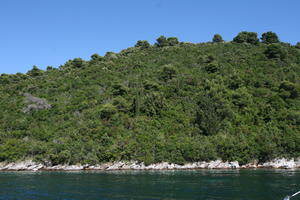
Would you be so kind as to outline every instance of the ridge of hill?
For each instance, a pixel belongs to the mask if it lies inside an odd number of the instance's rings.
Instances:
[[[1,74],[0,79],[0,161],[10,162],[32,158],[36,161],[51,164],[94,164],[113,161],[132,160],[143,162],[147,164],[163,162],[182,164],[188,162],[208,161],[219,159],[239,162],[243,164],[256,160],[263,162],[278,157],[300,157],[300,47],[274,40],[270,35],[263,35],[261,43],[252,32],[242,32],[231,42],[225,42],[216,34],[212,42],[194,44],[181,42],[174,37],[169,38],[159,37],[155,45],[151,45],[146,41],[138,41],[135,47],[128,48],[118,53],[109,52],[104,56],[92,55],[91,60],[87,61],[77,58],[70,60],[58,68],[48,67],[46,72],[35,67],[26,74],[17,73],[13,75]]]

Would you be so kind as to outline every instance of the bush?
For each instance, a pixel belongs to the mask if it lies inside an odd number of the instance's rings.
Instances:
[[[217,63],[213,62],[211,63],[210,63],[206,66],[205,67],[205,71],[207,71],[209,73],[214,73],[218,71],[219,69],[219,65]]]
[[[98,61],[100,61],[104,58],[98,54],[93,54],[91,57],[91,61],[95,61],[93,62]]]
[[[165,36],[161,36],[155,41],[157,41],[155,45],[159,47],[172,46],[173,46],[179,43],[178,39],[176,37],[172,37],[166,38]]]
[[[105,58],[110,59],[116,59],[119,57],[113,52],[106,52],[105,57]]]
[[[113,104],[119,111],[126,112],[128,111],[130,106],[126,99],[122,98],[124,97],[119,96],[113,99]]]
[[[285,81],[281,82],[281,83],[279,87],[280,91],[280,96],[284,98],[284,99],[289,98],[294,99],[298,97],[300,92],[299,89],[300,88],[295,85],[295,84],[288,81]]]
[[[157,40],[156,44],[155,42],[156,46],[160,47],[164,47],[169,45],[169,43],[166,37],[164,36],[159,36],[161,37],[157,38],[156,42]]]
[[[221,35],[219,34],[215,34],[213,37],[212,42],[217,43],[224,42],[224,41]]]
[[[0,162],[5,161],[15,161],[23,157],[24,159],[25,154],[28,149],[28,148],[24,142],[25,141],[14,139],[16,138],[12,138],[10,139],[9,139],[0,145]]]
[[[263,33],[261,39],[263,43],[270,44],[275,43],[279,43],[279,40],[277,34],[273,32],[265,32],[267,33]]]
[[[290,112],[287,116],[287,120],[288,120],[294,125],[300,125],[300,112],[298,111],[294,111]]]
[[[267,58],[272,59],[278,59],[282,60],[286,58],[287,54],[287,52],[280,46],[276,44],[272,44],[267,47],[268,48],[264,51],[264,55],[265,54]]]
[[[49,71],[56,69],[55,68],[51,66],[47,66],[46,70]]]
[[[176,76],[177,72],[176,68],[170,65],[166,65],[165,67],[164,65],[162,72],[161,71],[161,76],[164,81],[167,81],[172,79]]]
[[[150,45],[148,41],[144,40],[138,40],[135,46],[136,47],[140,47],[141,49],[145,49],[150,47]]]
[[[153,93],[148,94],[144,96],[143,103],[141,107],[141,111],[145,113],[148,117],[149,116],[159,115],[163,109],[164,109],[166,105],[165,103],[165,99],[162,94],[157,92],[153,92]]]
[[[158,84],[155,82],[147,80],[145,80],[144,83],[144,88],[147,90],[152,90],[157,91],[159,88],[159,84]]]
[[[103,105],[101,109],[100,110],[100,118],[103,119],[107,120],[111,119],[112,116],[117,113],[117,110],[115,106],[111,104],[107,103],[108,104]]]
[[[38,76],[42,74],[42,70],[41,70],[36,66],[34,65],[32,69],[27,72],[28,75],[33,76],[33,77]]]
[[[170,37],[167,39],[169,46],[173,46],[179,43],[178,39],[175,37]]]
[[[257,44],[259,43],[259,39],[258,38],[257,33],[253,32],[248,32],[245,31],[241,32],[232,40],[237,43],[242,43]]]
[[[121,96],[126,94],[128,90],[128,87],[124,86],[126,85],[120,84],[115,84],[112,86],[112,90],[114,91],[112,91],[114,96],[118,96],[119,95]]]
[[[71,65],[75,67],[75,68],[79,68],[84,67],[85,61],[83,59],[79,58],[76,58],[71,61]]]
[[[207,135],[212,135],[216,134],[222,129],[224,124],[223,125],[224,120],[230,116],[229,112],[228,111],[223,104],[223,103],[216,99],[207,95],[203,95],[205,96],[200,96],[198,100],[197,105],[198,106],[196,111],[195,124],[198,125],[199,129],[200,129],[202,134]]]

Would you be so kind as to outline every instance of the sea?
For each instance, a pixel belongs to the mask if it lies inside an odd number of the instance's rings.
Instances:
[[[0,200],[283,200],[285,196],[290,195],[300,190],[300,170],[249,169],[221,170],[214,170],[202,169],[200,170],[177,170],[171,171],[167,170],[159,171],[88,171],[66,172],[40,171],[42,172],[0,172]],[[300,199],[300,195],[292,198],[296,200]]]

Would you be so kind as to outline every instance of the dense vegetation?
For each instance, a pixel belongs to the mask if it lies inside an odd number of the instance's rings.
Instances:
[[[48,67],[46,71],[40,70],[35,66],[26,74],[19,73],[12,75],[2,74],[0,78],[0,161],[12,161],[32,158],[38,161],[54,164],[97,163],[121,160],[132,160],[143,161],[147,164],[164,161],[179,163],[217,159],[234,160],[244,163],[254,160],[265,161],[275,157],[300,157],[300,54],[299,43],[295,46],[280,42],[276,34],[269,32],[262,35],[261,43],[254,32],[241,32],[230,42],[224,42],[219,34],[215,35],[212,42],[194,44],[181,42],[175,37],[167,38],[163,36],[159,37],[156,44],[151,45],[146,41],[138,41],[135,46],[124,50],[119,53],[108,52],[105,56],[93,55],[88,62],[78,58],[70,60],[58,68]]]

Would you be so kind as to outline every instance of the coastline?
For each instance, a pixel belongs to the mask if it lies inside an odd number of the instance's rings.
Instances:
[[[35,162],[31,160],[27,160],[18,162],[6,163],[4,162],[0,163],[0,171],[74,171],[93,170],[106,171],[129,170],[177,170],[200,169],[253,169],[260,168],[283,169],[293,169],[300,168],[300,158],[296,159],[277,158],[265,163],[260,164],[254,161],[254,162],[243,165],[239,165],[238,161],[226,162],[219,160],[212,161],[206,162],[200,162],[188,163],[181,165],[170,163],[165,162],[147,165],[147,167],[144,163],[140,163],[136,161],[123,161],[107,163],[96,165],[83,165],[79,164],[73,165],[61,165],[47,166],[43,164]]]

